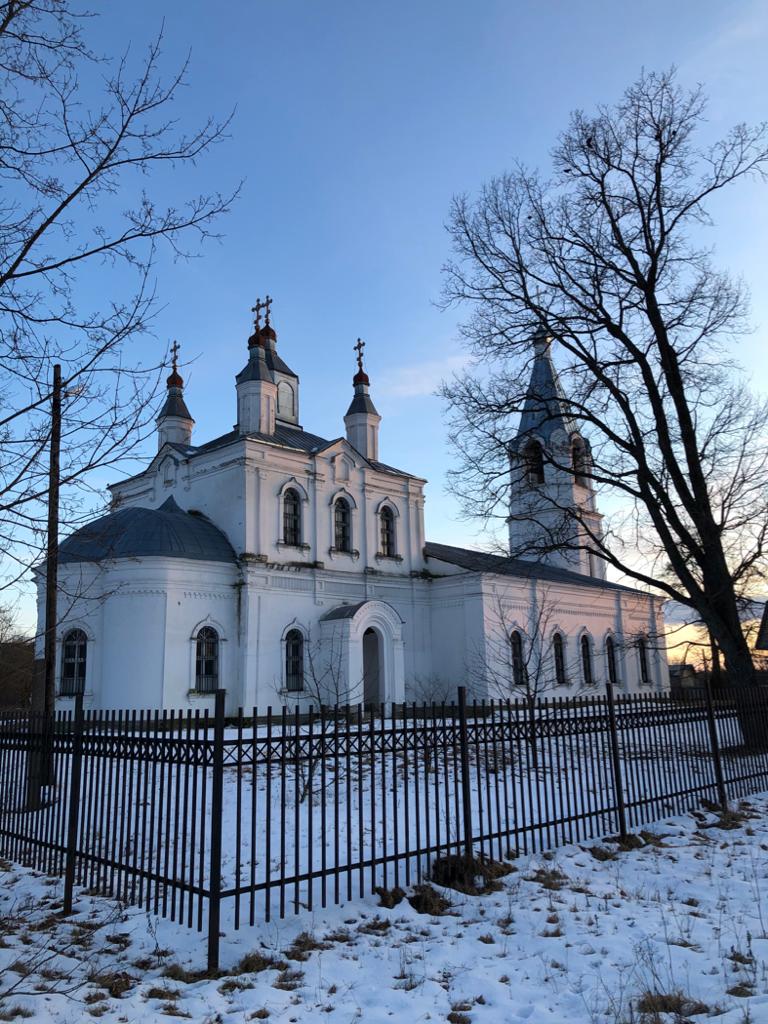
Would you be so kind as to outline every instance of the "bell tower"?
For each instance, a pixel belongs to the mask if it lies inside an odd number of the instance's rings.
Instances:
[[[532,338],[534,355],[532,372],[516,437],[508,445],[510,466],[509,537],[510,555],[599,578],[605,578],[605,562],[588,549],[589,535],[602,536],[602,516],[598,513],[591,473],[591,455],[589,443],[581,434],[570,412],[551,354],[552,339],[541,327]]]

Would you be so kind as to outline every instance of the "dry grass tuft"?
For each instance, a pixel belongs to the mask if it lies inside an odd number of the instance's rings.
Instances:
[[[427,914],[431,916],[444,916],[451,910],[452,904],[448,899],[436,891],[432,886],[425,884],[414,887],[414,893],[408,897],[408,902],[417,913]]]

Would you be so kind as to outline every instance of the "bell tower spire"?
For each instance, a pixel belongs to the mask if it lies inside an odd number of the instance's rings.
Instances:
[[[589,550],[589,536],[602,537],[602,529],[591,474],[591,455],[588,441],[582,436],[560,382],[551,354],[552,337],[541,326],[531,338],[534,355],[531,375],[516,437],[508,445],[510,464],[509,539],[511,556],[547,564],[598,578],[605,578],[605,562]]]
[[[369,395],[370,380],[363,366],[363,351],[366,343],[359,338],[354,348],[356,353],[358,369],[353,378],[354,396],[344,419],[347,439],[350,444],[368,460],[378,461],[378,435],[381,419]]]
[[[158,451],[165,443],[173,443],[190,446],[194,421],[186,405],[183,394],[184,382],[178,371],[178,355],[180,348],[178,342],[174,340],[171,350],[172,355],[171,372],[167,379],[167,393],[165,401],[156,421],[158,429]]]

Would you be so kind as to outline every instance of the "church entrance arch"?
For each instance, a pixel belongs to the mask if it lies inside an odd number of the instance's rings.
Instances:
[[[397,611],[385,601],[370,600],[351,605],[340,605],[328,612],[321,621],[321,637],[326,648],[340,654],[340,668],[348,701],[354,703],[401,702],[404,698],[404,662],[403,623]]]

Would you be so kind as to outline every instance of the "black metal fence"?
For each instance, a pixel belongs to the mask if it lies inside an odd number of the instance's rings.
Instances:
[[[567,700],[466,702],[463,690],[455,704],[325,708],[303,715],[297,709],[224,719],[224,691],[217,692],[215,713],[82,711],[57,714],[54,722],[22,713],[0,717],[0,855],[65,879],[65,910],[70,909],[76,883],[208,933],[208,967],[218,965],[220,929],[349,900],[376,889],[421,882],[435,857],[468,853],[498,859],[627,831],[708,800],[718,804],[768,788],[768,692],[755,689],[689,693],[682,699],[659,694],[616,696],[609,686],[605,696]]]

